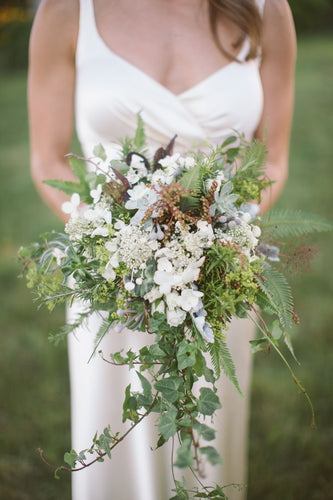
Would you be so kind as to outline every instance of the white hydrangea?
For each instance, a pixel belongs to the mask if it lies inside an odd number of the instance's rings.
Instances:
[[[241,224],[237,225],[234,227],[225,231],[218,229],[215,231],[216,237],[222,241],[233,243],[235,243],[249,259],[250,261],[258,258],[254,253],[254,250],[258,244],[261,231],[259,227],[254,225],[251,225],[243,220],[249,220],[243,214],[241,221]]]
[[[188,156],[186,157],[179,157],[178,161],[179,165],[185,169],[186,170],[188,170],[194,167],[195,165],[195,159],[192,157]]]
[[[75,218],[79,217],[79,208],[81,200],[80,199],[80,195],[77,193],[73,193],[69,201],[64,202],[62,205],[62,211],[67,214],[71,214],[71,218]]]
[[[126,172],[126,177],[131,184],[135,184],[141,179],[144,177],[147,177],[147,173],[148,173],[144,163],[144,159],[142,158],[138,155],[134,154],[131,158],[131,162],[130,167],[127,173]]]

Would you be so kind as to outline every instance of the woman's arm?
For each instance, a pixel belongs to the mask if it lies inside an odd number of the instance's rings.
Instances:
[[[75,74],[75,52],[78,24],[78,5],[77,0],[43,0],[37,12],[31,35],[29,58],[28,95],[31,153],[31,167],[33,179],[39,192],[48,205],[65,221],[65,217],[61,210],[61,205],[67,198],[64,194],[44,184],[45,179],[54,179],[75,180],[64,157],[70,150],[73,128],[73,109]]]
[[[272,206],[280,195],[288,175],[289,140],[293,113],[294,93],[294,71],[296,56],[296,38],[294,25],[290,9],[286,0],[266,0],[263,20],[261,76],[264,90],[264,108],[260,123],[255,135],[260,139],[265,138],[268,150],[266,173],[269,178],[276,182],[264,193],[259,211],[264,212]]]

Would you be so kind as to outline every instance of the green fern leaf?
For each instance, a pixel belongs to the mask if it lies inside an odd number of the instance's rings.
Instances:
[[[200,202],[201,186],[202,188],[201,177],[201,172],[200,165],[198,164],[192,168],[184,172],[180,178],[179,181],[184,188],[188,190],[191,190],[194,194],[182,198],[180,206],[181,210],[185,212],[197,208]]]
[[[282,326],[287,329],[291,327],[292,323],[293,300],[291,290],[285,276],[270,266],[267,266],[263,271],[261,275],[255,278],[260,288],[269,300],[271,306],[274,310],[278,317]]]
[[[261,224],[263,231],[271,233],[275,238],[298,237],[312,232],[333,231],[333,224],[329,221],[317,215],[306,213],[299,210],[295,211],[288,209],[282,209],[276,208],[262,216]]]
[[[233,384],[239,393],[242,394],[238,381],[236,374],[236,370],[229,350],[224,336],[221,335],[217,338],[215,338],[215,342],[208,345],[208,347],[214,369],[217,377],[219,377],[222,369],[224,373],[229,379]]]
[[[197,196],[200,195],[201,191],[201,169],[199,164],[196,164],[196,165],[183,173],[179,179],[179,181],[181,184],[185,189],[193,191]]]
[[[251,177],[256,178],[262,173],[265,165],[267,151],[266,147],[264,143],[258,140],[253,140],[247,147],[242,150],[243,152],[242,164],[239,170],[241,171],[247,169],[251,173]]]
[[[80,159],[75,156],[70,154],[66,156],[70,159],[69,160],[70,166],[72,171],[77,178],[80,182],[80,183],[84,184],[88,181],[86,181],[86,177],[87,171],[85,163],[82,159]]]
[[[43,181],[43,183],[59,190],[70,196],[75,193],[79,193],[83,191],[79,183],[77,183],[70,181],[66,181],[55,179],[52,180],[47,180]]]
[[[137,151],[140,152],[145,145],[146,143],[146,139],[145,132],[144,123],[140,114],[139,112],[137,115],[137,127],[133,143]]]

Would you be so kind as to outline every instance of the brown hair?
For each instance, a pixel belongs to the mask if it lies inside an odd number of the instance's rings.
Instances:
[[[250,48],[245,60],[248,60],[256,57],[258,53],[258,48],[260,41],[261,28],[262,24],[262,19],[257,6],[254,0],[209,0],[209,15],[210,25],[214,40],[219,49],[229,58],[233,60],[238,60],[225,49],[217,33],[217,20],[219,15],[221,14],[241,29],[241,36],[233,43],[233,47],[236,48],[240,47],[247,35],[250,42]]]

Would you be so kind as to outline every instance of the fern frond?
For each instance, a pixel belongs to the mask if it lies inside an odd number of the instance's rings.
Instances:
[[[143,149],[146,144],[146,140],[144,123],[143,121],[140,113],[138,113],[137,116],[137,127],[135,135],[133,142],[136,149],[139,152]]]
[[[295,210],[274,208],[263,216],[261,220],[261,226],[263,231],[271,233],[275,238],[298,237],[313,232],[333,231],[333,224],[329,221],[317,215],[303,212],[299,210]]]
[[[241,171],[246,169],[250,171],[252,177],[256,178],[262,173],[265,165],[267,151],[266,147],[264,143],[258,140],[253,140],[247,147],[242,150],[242,164],[238,171]]]
[[[196,195],[200,195],[201,191],[201,169],[200,164],[196,164],[196,165],[183,173],[179,179],[179,181],[181,184],[185,189],[193,191]]]
[[[262,272],[261,276],[256,276],[255,278],[260,288],[269,300],[270,305],[274,310],[278,317],[282,326],[287,329],[291,327],[292,323],[293,300],[291,290],[285,276],[270,266],[267,266]]]
[[[194,167],[184,172],[179,179],[179,181],[184,188],[193,192],[193,194],[182,198],[181,201],[181,210],[185,212],[192,210],[198,207],[200,203],[200,197],[202,187],[201,172],[200,164],[196,164]]]
[[[213,366],[217,377],[219,377],[222,369],[224,373],[229,379],[233,384],[239,393],[242,394],[238,381],[236,374],[235,366],[233,361],[228,347],[224,335],[222,335],[217,338],[215,336],[215,342],[208,345],[208,349],[210,354]]]

